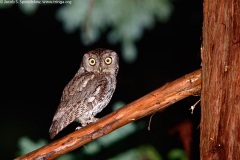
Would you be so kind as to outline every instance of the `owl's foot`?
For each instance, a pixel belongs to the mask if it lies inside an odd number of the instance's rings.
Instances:
[[[87,124],[87,122],[86,121],[82,121],[80,122],[82,126],[81,128],[80,126],[76,127],[75,131],[76,130],[78,130],[86,126]]]
[[[80,120],[80,118],[76,120],[77,122],[81,123],[81,128],[80,126],[76,127],[75,131],[76,130],[78,130],[86,126],[91,123],[93,123],[99,120],[97,119],[99,118],[91,117],[87,120],[82,118]]]
[[[75,130],[78,130],[82,128],[83,127],[78,126],[78,128],[77,126]]]
[[[76,127],[75,131],[76,130],[78,130],[84,127],[88,124],[93,123],[99,120],[97,119],[99,118],[92,117],[87,123],[85,122],[81,122],[82,126],[81,128],[80,126]]]
[[[98,121],[99,119],[100,118],[91,117],[89,121],[89,123],[93,123]]]

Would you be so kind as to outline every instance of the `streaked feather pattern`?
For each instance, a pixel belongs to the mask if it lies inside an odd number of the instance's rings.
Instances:
[[[52,124],[49,130],[51,138],[54,138],[61,130],[74,121],[81,123],[83,127],[88,124],[96,121],[95,115],[100,112],[106,107],[110,100],[116,87],[116,77],[118,70],[118,56],[114,51],[101,49],[97,49],[89,52],[84,55],[84,56],[79,70],[73,78],[64,89],[60,103],[56,112],[54,116]],[[96,62],[96,65],[92,66],[88,64],[89,58],[95,58]],[[111,57],[112,61],[111,65],[106,65],[104,61],[105,61],[106,57]]]

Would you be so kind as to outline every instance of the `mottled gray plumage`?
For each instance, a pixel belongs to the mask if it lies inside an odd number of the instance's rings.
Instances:
[[[53,119],[52,124],[49,130],[51,139],[53,138],[64,128],[69,124],[75,121],[79,122],[83,127],[90,123],[94,122],[97,120],[94,116],[98,113],[102,111],[102,109],[106,107],[110,100],[116,87],[116,78],[118,71],[118,56],[115,51],[104,49],[97,49],[84,54],[80,67],[80,68],[76,74],[63,90],[61,101],[55,114]]]

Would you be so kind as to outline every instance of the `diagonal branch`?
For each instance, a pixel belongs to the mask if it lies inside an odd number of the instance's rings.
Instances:
[[[172,82],[168,83],[156,90],[129,104],[121,108],[102,118],[98,122],[89,125],[49,144],[38,149],[23,156],[16,158],[16,160],[28,160],[32,159],[36,160],[45,159],[53,159],[61,155],[71,151],[85,144],[109,133],[124,125],[141,118],[154,113],[162,109],[167,107],[176,102],[189,96],[199,94],[201,89],[201,70],[199,69]]]

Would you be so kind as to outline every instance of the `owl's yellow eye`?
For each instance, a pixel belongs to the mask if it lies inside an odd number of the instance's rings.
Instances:
[[[91,58],[89,60],[89,64],[92,66],[94,66],[96,63],[95,59]]]
[[[105,59],[105,63],[108,65],[112,63],[112,58],[110,57],[108,57]]]

